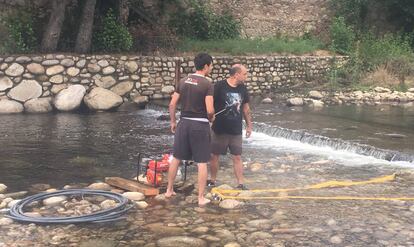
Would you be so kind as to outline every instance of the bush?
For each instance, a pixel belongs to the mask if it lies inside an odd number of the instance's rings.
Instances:
[[[114,14],[111,8],[107,13],[103,20],[102,27],[94,32],[94,50],[97,51],[112,52],[116,52],[127,51],[131,49],[133,42],[132,38],[128,30],[122,23],[118,21]]]
[[[175,30],[176,33],[187,38],[199,40],[211,40],[230,39],[238,37],[240,34],[240,24],[229,12],[225,12],[222,14],[217,14],[215,13],[203,3],[196,0],[190,1],[191,7],[190,11],[180,8],[177,12],[174,18],[171,19],[169,24],[171,28]]]
[[[8,15],[8,16],[1,20],[3,24],[6,28],[7,37],[5,39],[5,45],[4,50],[5,52],[20,53],[24,53],[33,52],[36,48],[38,46],[38,42],[33,26],[34,19],[32,15],[29,11],[14,11]]]
[[[355,40],[355,35],[354,30],[350,27],[346,25],[345,20],[343,17],[337,17],[339,18],[335,18],[332,24],[330,29],[331,37],[331,49],[336,52],[340,54],[347,55],[349,55],[353,49],[353,47]]]

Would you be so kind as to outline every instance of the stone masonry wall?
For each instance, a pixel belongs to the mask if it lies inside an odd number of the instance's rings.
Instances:
[[[187,74],[194,71],[192,58],[182,57],[150,57],[128,56],[98,55],[89,56],[85,55],[50,55],[14,56],[0,57],[0,112],[45,112],[50,111],[54,108],[63,111],[68,111],[77,109],[83,101],[91,110],[109,110],[127,101],[144,102],[150,99],[156,99],[169,98],[174,89],[176,81]],[[245,64],[249,69],[250,75],[246,83],[250,93],[259,94],[268,92],[273,88],[289,88],[292,84],[302,80],[315,80],[325,75],[334,60],[330,57],[309,57],[216,57],[214,63],[214,69],[211,76],[214,80],[225,78],[231,66],[236,63]],[[335,61],[342,63],[345,58],[339,57]]]

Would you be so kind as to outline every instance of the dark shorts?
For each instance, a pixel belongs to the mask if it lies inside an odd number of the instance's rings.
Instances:
[[[181,119],[178,124],[175,134],[174,141],[173,154],[177,159],[184,160],[192,160],[198,163],[207,163],[210,159],[211,152],[210,147],[211,136],[210,135],[210,126],[208,122],[194,121],[196,120]]]
[[[212,133],[212,138],[211,145],[212,153],[218,155],[223,155],[227,154],[227,150],[229,149],[230,150],[230,154],[235,155],[241,155],[242,153],[242,135],[236,135],[222,134],[218,135],[213,132],[215,131],[211,131]]]

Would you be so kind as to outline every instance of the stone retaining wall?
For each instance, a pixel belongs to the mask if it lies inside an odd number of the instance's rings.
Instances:
[[[97,55],[92,56],[80,55],[61,55],[23,56],[0,57],[0,112],[20,112],[25,109],[30,112],[49,111],[53,108],[64,111],[74,110],[79,107],[82,101],[92,110],[107,110],[118,106],[124,102],[133,100],[138,103],[152,99],[169,98],[174,89],[175,83],[182,77],[194,71],[192,58],[186,57],[151,57],[129,56]],[[250,74],[246,84],[251,94],[262,94],[268,92],[273,88],[288,88],[296,82],[305,80],[310,81],[323,77],[334,62],[341,63],[345,61],[345,57],[319,57],[305,56],[303,57],[216,57],[214,63],[214,69],[211,77],[215,80],[225,78],[232,64],[239,63],[245,64],[249,68]]]

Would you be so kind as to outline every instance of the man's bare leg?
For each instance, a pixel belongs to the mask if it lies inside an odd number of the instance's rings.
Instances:
[[[165,197],[170,197],[176,195],[176,194],[173,189],[174,182],[177,174],[179,163],[180,165],[181,160],[177,159],[174,157],[169,167],[168,174],[168,181],[167,190],[165,194]]]
[[[210,202],[210,200],[205,198],[204,196],[207,179],[208,173],[207,167],[207,163],[198,163],[198,203],[201,207],[202,206]]]
[[[234,171],[238,184],[243,184],[244,180],[243,173],[243,166],[242,162],[241,155],[232,155],[233,165]]]
[[[216,181],[217,177],[217,175],[219,167],[219,155],[215,154],[211,154],[210,167],[210,180],[214,182]]]

